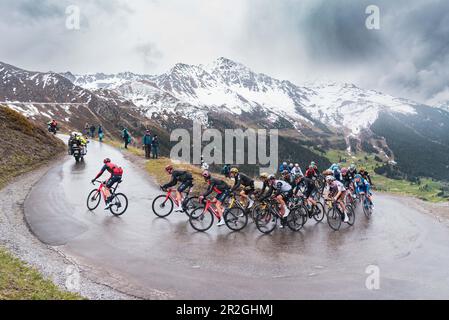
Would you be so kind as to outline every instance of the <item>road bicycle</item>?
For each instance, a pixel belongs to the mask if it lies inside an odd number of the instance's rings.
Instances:
[[[152,205],[152,210],[157,216],[162,218],[166,217],[172,213],[174,209],[174,205],[179,206],[179,202],[176,198],[176,190],[171,188],[162,191],[166,191],[166,193],[158,196],[153,200]],[[199,205],[198,201],[198,197],[194,196],[189,196],[194,186],[190,186],[183,194],[183,199],[181,202],[181,207],[184,213],[189,216],[190,212],[194,209]]]
[[[320,222],[324,219],[325,213],[324,205],[320,202],[319,196],[314,195],[313,197],[316,202],[316,205],[310,205],[303,196],[299,197],[303,199],[299,202],[301,203],[300,208],[302,210],[304,217],[304,223],[306,223],[308,219],[312,219],[313,218],[316,222]]]
[[[200,206],[195,209],[190,213],[189,222],[190,224],[195,230],[203,232],[206,231],[212,227],[214,221],[214,217],[220,219],[218,211],[215,205],[217,202],[217,200],[213,200],[206,199],[204,206]],[[224,221],[228,228],[234,231],[239,231],[243,229],[247,225],[248,221],[248,216],[243,209],[237,206],[234,206],[230,208],[228,207],[224,209],[223,216]]]
[[[363,211],[365,215],[368,219],[370,218],[373,212],[373,205],[364,192],[361,192],[360,195],[360,201],[362,204]]]
[[[326,199],[326,203],[328,204],[328,209],[326,213],[328,223],[331,229],[337,231],[341,228],[341,224],[344,220],[344,213],[341,211],[339,202],[331,199]],[[355,215],[353,207],[350,205],[346,205],[345,208],[349,219],[346,223],[351,226],[353,226],[355,221]]]
[[[297,231],[301,230],[305,222],[304,218],[305,216],[302,212],[301,214],[300,206],[293,206],[290,210],[290,212],[287,218],[283,218],[280,214],[280,206],[276,199],[272,198],[256,206],[255,219],[255,223],[258,230],[265,234],[269,234],[277,227],[279,219],[281,221],[282,225],[286,224],[292,231]]]
[[[126,196],[122,193],[116,193],[118,187],[122,180],[118,180],[110,189],[110,201],[111,205],[109,209],[111,213],[115,216],[121,216],[127,210],[128,206],[128,200]],[[92,184],[99,183],[99,187],[91,191],[88,196],[87,201],[87,208],[91,211],[95,210],[99,206],[102,195],[106,205],[106,199],[104,190],[106,187],[106,181],[102,182],[96,179]]]

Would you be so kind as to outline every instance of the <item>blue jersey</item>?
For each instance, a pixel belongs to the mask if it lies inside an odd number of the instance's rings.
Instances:
[[[361,193],[362,192],[366,194],[368,194],[370,191],[370,185],[368,181],[363,178],[361,178],[359,182],[354,181],[355,186],[356,190],[355,190],[357,194]]]

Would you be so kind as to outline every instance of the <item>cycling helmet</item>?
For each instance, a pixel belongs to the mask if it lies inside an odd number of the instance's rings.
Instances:
[[[231,173],[235,174],[239,172],[239,170],[238,169],[234,167],[234,168],[231,169],[230,172]]]
[[[206,170],[205,170],[202,172],[202,176],[207,179],[211,177],[210,172]]]
[[[287,162],[283,162],[283,166],[287,166]]]
[[[329,175],[329,176],[326,177],[326,181],[328,182],[332,182],[336,180],[334,176]]]
[[[311,166],[315,166],[316,165],[314,161],[313,160],[310,164]]]
[[[296,164],[293,166],[298,167],[299,167],[299,164],[298,163],[294,163]]]
[[[359,174],[356,174],[354,178],[356,179],[360,179],[363,177]]]
[[[346,175],[348,173],[348,169],[347,168],[343,168],[341,171],[342,176],[343,175]]]
[[[359,172],[365,172],[366,171],[364,167],[360,167]]]
[[[110,163],[111,162],[110,158],[105,158],[104,161],[105,165],[107,163]]]
[[[165,167],[165,171],[169,172],[173,170],[173,166],[172,165],[168,165]]]
[[[269,173],[264,172],[260,174],[260,178],[263,179],[267,179],[269,175],[267,174]]]
[[[282,175],[286,175],[290,173],[289,172],[288,170],[283,170],[282,173]]]
[[[289,167],[294,167],[293,163],[291,163],[290,162]]]
[[[275,175],[272,174],[268,176],[268,180],[275,180],[276,179]]]
[[[354,163],[352,163],[349,168],[351,169],[349,170],[353,170],[357,168],[356,167]]]

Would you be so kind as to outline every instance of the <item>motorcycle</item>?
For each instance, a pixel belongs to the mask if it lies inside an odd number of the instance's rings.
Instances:
[[[58,128],[56,126],[48,125],[48,130],[49,132],[54,134],[55,136],[58,130]]]
[[[87,153],[87,150],[86,146],[83,146],[78,143],[74,142],[75,143],[71,143],[69,149],[69,154],[74,156],[76,162],[79,162],[81,159],[82,161],[84,157]]]

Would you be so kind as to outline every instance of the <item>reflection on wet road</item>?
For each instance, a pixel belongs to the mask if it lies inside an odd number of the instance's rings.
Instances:
[[[219,228],[215,226],[207,233],[196,233],[188,223],[185,214],[175,213],[165,219],[157,218],[151,211],[151,201],[160,192],[142,172],[125,159],[120,152],[106,145],[91,142],[86,160],[77,164],[70,156],[60,165],[52,169],[33,189],[25,205],[26,218],[31,228],[40,240],[59,249],[84,265],[90,265],[109,282],[123,290],[147,298],[216,299],[314,299],[449,298],[449,230],[431,218],[408,207],[406,203],[391,196],[377,195],[375,212],[370,222],[358,211],[354,228],[345,226],[338,232],[331,231],[325,220],[319,224],[309,220],[301,233],[278,229],[271,235],[263,235],[251,224],[240,233],[232,233],[224,226]],[[86,209],[86,196],[93,187],[89,182],[100,169],[105,156],[124,168],[124,181],[118,189],[127,195],[130,202],[128,211],[118,219],[103,209],[103,203],[94,213]],[[369,265],[378,266],[380,274],[380,290],[369,290],[366,286]]]

